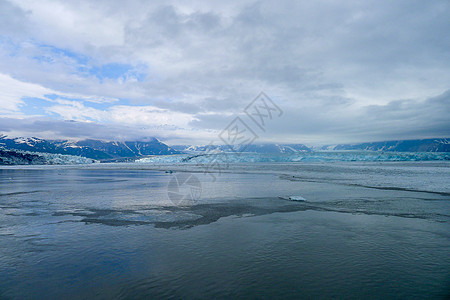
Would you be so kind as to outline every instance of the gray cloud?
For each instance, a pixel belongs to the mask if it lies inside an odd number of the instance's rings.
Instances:
[[[27,30],[29,25],[27,21],[27,14],[30,13],[25,11],[13,4],[5,0],[0,0],[0,34],[7,36],[10,38],[18,37],[22,37]]]
[[[448,136],[449,125],[443,113],[448,113],[448,93],[450,78],[450,35],[450,3],[446,1],[355,1],[337,2],[328,0],[287,2],[263,1],[233,1],[214,5],[206,1],[193,1],[188,4],[178,1],[136,1],[124,5],[119,1],[97,1],[93,4],[81,1],[68,1],[28,6],[21,3],[0,2],[0,7],[8,16],[0,21],[1,34],[15,37],[14,41],[0,44],[0,72],[12,75],[19,80],[36,83],[56,91],[109,98],[123,98],[133,105],[151,105],[172,111],[186,113],[196,118],[190,123],[194,138],[200,131],[219,130],[225,126],[231,114],[238,114],[262,90],[275,100],[286,113],[264,136],[268,140],[340,142],[439,136]],[[93,65],[99,66],[108,63],[125,63],[137,68],[141,65],[146,77],[142,80],[114,79],[100,79],[84,70]],[[83,34],[64,23],[64,18],[47,13],[56,5],[65,14],[80,22]],[[100,122],[94,130],[111,137],[119,125]],[[123,135],[149,134],[150,130],[142,132],[137,127],[123,130]],[[77,125],[72,133],[68,130],[62,134],[82,135],[86,125]],[[174,130],[169,138],[179,138],[187,132]],[[32,123],[27,130],[42,126]],[[32,40],[49,47],[37,46]],[[66,50],[58,52],[54,48]]]
[[[278,119],[273,119],[267,126],[267,132],[261,132],[255,124],[243,114],[241,118],[255,131],[259,134],[262,140],[273,141],[284,139],[290,142],[330,143],[368,141],[376,141],[388,139],[404,139],[446,137],[450,137],[450,121],[448,117],[450,113],[450,89],[439,96],[430,98],[424,101],[406,100],[398,100],[392,101],[385,105],[371,105],[361,109],[348,111],[345,106],[337,105],[319,113],[316,108],[284,108],[284,115]],[[197,120],[193,122],[195,126],[220,130],[226,127],[234,118],[221,115],[204,115],[198,114]],[[315,137],[320,136],[320,141]]]
[[[15,137],[24,136],[32,136],[40,138],[59,139],[86,139],[90,138],[95,139],[119,141],[124,141],[145,140],[151,137],[155,137],[162,140],[171,140],[175,141],[181,138],[176,134],[170,132],[180,129],[173,126],[165,125],[149,127],[144,127],[138,128],[131,126],[115,124],[103,124],[73,121],[58,120],[47,118],[37,117],[23,119],[7,118],[0,117],[0,133]],[[187,140],[192,139],[192,135],[188,133],[186,136]]]
[[[281,140],[300,143],[329,143],[367,141],[374,141],[386,139],[398,139],[444,137],[450,137],[450,122],[448,118],[450,111],[450,89],[442,94],[424,101],[404,100],[398,100],[392,101],[385,105],[372,105],[356,111],[347,112],[341,105],[335,106],[336,110],[331,109],[318,114],[314,108],[299,109],[293,108],[285,109],[283,116],[268,123],[267,132],[263,132],[247,117],[243,114],[238,114],[260,137],[260,141],[277,141]],[[186,143],[191,138],[196,138],[204,143],[211,141],[218,142],[217,133],[221,132],[237,115],[211,114],[195,114],[196,118],[190,125],[199,130],[213,130],[213,134],[208,139],[195,132],[182,137],[175,131],[181,129],[169,125],[138,128],[132,126],[86,122],[55,120],[47,118],[28,118],[24,119],[6,118],[0,118],[0,127],[3,133],[19,136],[25,133],[38,137],[61,138],[74,138],[78,139],[91,138],[113,140],[137,140],[151,136],[174,142],[179,141]],[[317,140],[318,135],[321,139]]]

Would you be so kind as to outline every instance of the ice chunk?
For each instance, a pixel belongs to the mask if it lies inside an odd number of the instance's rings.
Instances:
[[[280,196],[279,198],[281,199],[293,201],[298,201],[303,202],[308,201],[303,197],[298,195],[295,195],[291,196]]]

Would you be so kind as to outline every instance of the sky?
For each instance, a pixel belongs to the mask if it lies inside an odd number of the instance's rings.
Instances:
[[[301,143],[312,145],[403,139],[450,137],[450,0],[352,1],[255,1],[251,0],[227,1],[125,1],[103,0],[96,1],[0,0],[0,132],[9,136],[31,136],[54,139],[144,140],[149,137],[155,137],[169,144],[199,144],[218,143],[220,135],[237,116],[257,135],[260,142]],[[245,113],[246,108],[263,91],[283,113],[272,118],[265,128],[258,127]]]

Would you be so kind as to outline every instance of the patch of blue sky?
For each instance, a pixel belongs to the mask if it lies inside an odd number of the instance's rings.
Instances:
[[[0,47],[7,52],[9,56],[13,57],[18,55],[25,54],[40,63],[52,63],[56,60],[61,59],[76,66],[82,66],[88,64],[92,59],[87,56],[67,49],[61,48],[46,44],[41,43],[33,39],[29,39],[19,42],[7,36],[0,35]],[[22,53],[21,50],[25,50],[25,53]]]
[[[121,98],[117,99],[115,100],[117,101],[111,102],[99,102],[85,101],[84,100],[83,105],[87,107],[91,107],[100,110],[107,110],[112,107],[115,106],[136,106],[132,104],[131,104],[129,100]],[[77,100],[75,99],[67,99],[70,100]]]
[[[45,94],[44,97],[52,100],[55,100],[61,97],[60,95],[54,94]]]
[[[118,98],[116,102],[114,102],[114,105],[129,106],[133,106],[129,100],[124,98]]]
[[[115,79],[119,78],[123,76],[128,72],[132,70],[133,70],[133,66],[128,64],[116,63],[108,63],[110,64],[106,64],[90,68],[89,73],[101,79],[107,78],[111,79]]]
[[[41,98],[33,97],[25,97],[21,99],[25,102],[20,106],[20,108],[21,112],[26,115],[48,115],[47,111],[46,113],[46,108],[50,107],[50,106],[55,104],[46,100]]]
[[[47,63],[51,64],[55,61],[53,56],[45,55],[39,55],[37,56],[32,56],[31,58],[34,60],[38,61],[40,63]]]
[[[69,58],[78,64],[82,65],[86,65],[91,59],[91,58],[87,56],[67,49],[55,47],[55,46],[39,43],[35,42],[34,44],[46,52],[48,52],[49,55],[53,55],[61,57],[65,57]]]
[[[14,42],[14,40],[10,37],[2,35],[0,35],[0,46],[5,53],[10,56],[12,57],[16,56],[19,52],[21,48],[20,43]]]
[[[103,64],[94,63],[95,59],[86,55],[64,48],[59,48],[52,45],[44,44],[32,39],[26,41],[26,43],[20,42],[15,42],[11,38],[0,35],[0,47],[7,51],[10,56],[14,56],[20,54],[21,50],[26,48],[25,44],[32,45],[37,50],[29,57],[39,63],[48,64],[53,64],[56,60],[73,66],[81,75],[94,76],[100,80],[107,79],[117,79],[122,78],[126,80],[132,78],[140,82],[144,80],[146,77],[147,66],[143,64],[134,65],[123,63],[119,63],[115,62]]]
[[[86,71],[90,74],[95,76],[101,80],[106,78],[109,79],[117,79],[122,78],[127,79],[131,77],[136,79],[138,81],[143,81],[146,76],[145,71],[146,67],[142,65],[134,66],[129,64],[119,63],[109,63],[98,66],[94,66],[87,70]]]

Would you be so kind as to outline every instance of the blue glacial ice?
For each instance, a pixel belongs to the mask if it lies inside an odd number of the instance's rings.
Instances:
[[[420,152],[389,152],[367,151],[316,151],[318,152],[304,153],[274,154],[252,153],[230,153],[200,154],[193,155],[189,154],[174,155],[154,156],[137,160],[138,163],[150,163],[173,164],[183,163],[192,164],[236,163],[280,162],[312,162],[357,161],[437,161],[450,160],[450,153]]]

